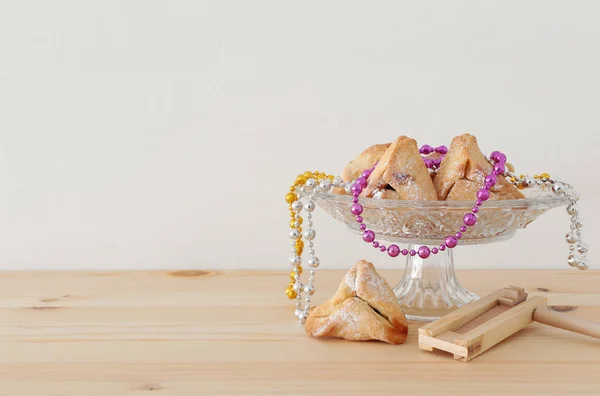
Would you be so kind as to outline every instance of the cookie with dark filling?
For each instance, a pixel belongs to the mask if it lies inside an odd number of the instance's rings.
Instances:
[[[391,187],[398,193],[399,199],[404,200],[437,200],[437,194],[428,170],[424,163],[415,140],[402,135],[392,143],[387,149],[379,161],[369,178],[367,187],[363,191],[362,195],[366,197],[372,197],[376,191]]]
[[[351,268],[342,280],[335,295],[328,301],[312,310],[305,324],[305,330],[308,335],[315,337],[335,337],[355,341],[378,340],[393,344],[401,344],[407,339],[408,325],[405,317],[392,290],[385,280],[378,274],[371,263],[361,260]]]

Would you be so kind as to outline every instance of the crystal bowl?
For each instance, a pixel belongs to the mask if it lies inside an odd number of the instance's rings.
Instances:
[[[408,248],[417,250],[420,245],[439,246],[448,235],[454,235],[463,224],[463,215],[470,213],[475,201],[411,201],[361,198],[360,202],[363,207],[362,216],[367,227],[375,232],[377,240],[384,242],[408,243]],[[478,297],[464,289],[457,280],[454,271],[452,249],[447,249],[424,260],[417,256],[407,256],[406,267],[403,278],[394,290],[407,317],[414,320],[434,320]],[[469,227],[460,240],[459,245],[478,244],[501,241],[511,238],[518,229],[524,228],[542,214],[552,208],[568,204],[568,198],[563,195],[555,195],[548,186],[535,186],[522,190],[526,198],[518,200],[486,201],[480,208],[476,225]],[[316,192],[314,200],[320,208],[358,234],[362,234],[355,217],[350,211],[353,197],[325,192]]]

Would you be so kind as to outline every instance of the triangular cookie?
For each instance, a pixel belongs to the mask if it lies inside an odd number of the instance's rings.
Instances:
[[[430,175],[419,152],[417,144],[415,140],[404,136],[401,136],[389,146],[379,161],[379,162],[369,178],[367,187],[363,190],[363,195],[371,198],[375,190],[385,188],[390,185],[399,195],[400,199],[405,200],[437,200],[437,194]]]
[[[486,176],[492,171],[493,167],[485,158],[478,146],[476,138],[468,134],[455,137],[452,141],[448,153],[443,160],[435,178],[434,183],[439,199],[444,200],[475,200],[477,191],[483,187]],[[523,194],[503,177],[498,175],[496,185],[490,189],[490,199],[494,200],[519,199],[524,198]]]
[[[375,339],[394,344],[399,344],[405,341],[408,330],[406,319],[391,288],[386,282],[375,270],[371,263],[361,260],[349,271],[340,284],[336,293],[330,300],[312,310],[306,322],[305,327],[307,334],[316,337],[338,337],[355,341],[362,341]]]
[[[390,142],[385,144],[377,144],[369,147],[353,160],[347,164],[342,173],[342,178],[346,183],[357,179],[363,171],[372,167],[383,155],[386,150],[390,145]]]

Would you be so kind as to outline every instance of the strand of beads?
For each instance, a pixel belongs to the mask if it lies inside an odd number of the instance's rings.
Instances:
[[[373,247],[378,249],[382,252],[387,252],[390,257],[396,257],[401,254],[404,256],[409,255],[413,256],[417,255],[423,259],[429,258],[431,254],[437,254],[447,248],[453,248],[457,246],[459,240],[468,227],[473,226],[477,223],[477,215],[479,208],[490,196],[490,188],[496,184],[498,175],[502,177],[505,173],[506,155],[495,150],[490,156],[493,167],[492,172],[485,177],[484,187],[477,191],[477,199],[470,213],[466,213],[463,217],[463,224],[454,235],[450,235],[445,238],[444,242],[437,247],[430,248],[426,246],[421,246],[417,251],[404,249],[402,251],[397,245],[393,244],[387,247],[376,240],[375,232],[367,228],[361,215],[364,209],[359,202],[359,197],[363,189],[368,185],[368,179],[375,168],[375,166],[362,172],[361,176],[350,186],[350,191],[353,196],[352,204],[349,211],[356,217],[356,221],[360,224],[360,228],[363,232],[362,237],[365,242],[371,243]]]
[[[448,151],[448,148],[444,145],[436,147],[435,148],[429,145],[425,144],[419,150],[420,154],[424,155],[428,155],[434,153],[440,154],[440,157],[436,158],[430,158],[422,157],[425,165],[428,169],[437,170],[440,166],[441,163]]]
[[[296,308],[294,313],[301,324],[305,322],[310,310],[311,296],[315,293],[314,280],[315,273],[319,263],[314,247],[314,241],[316,234],[313,228],[312,213],[315,208],[314,197],[317,190],[328,191],[335,185],[341,186],[340,179],[334,180],[334,176],[319,172],[306,172],[298,176],[290,188],[290,192],[286,196],[286,200],[290,205],[290,211],[292,219],[290,223],[290,236],[292,244],[290,263],[294,269],[290,274],[291,281],[285,293],[291,299],[296,299]],[[306,284],[301,283],[302,265],[302,256],[304,245],[303,238],[307,241],[308,255],[309,278]],[[300,213],[304,209],[306,213],[306,231],[300,227],[303,221]],[[306,294],[303,308],[302,303],[303,293]],[[307,198],[304,204],[301,198]]]
[[[579,208],[577,204],[579,199],[579,195],[571,185],[556,178],[552,178],[549,174],[545,173],[538,175],[534,175],[533,179],[521,174],[517,176],[511,172],[507,172],[507,176],[513,185],[521,189],[537,185],[551,188],[553,193],[560,196],[563,195],[570,201],[566,208],[566,212],[570,217],[571,222],[569,231],[564,238],[569,245],[569,254],[567,260],[568,264],[581,270],[586,270],[589,266],[587,259],[588,246],[583,240],[581,230],[583,226],[582,220],[579,217]]]

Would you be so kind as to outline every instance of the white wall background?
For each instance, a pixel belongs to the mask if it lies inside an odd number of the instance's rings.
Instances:
[[[550,172],[576,185],[582,193],[581,207],[592,266],[598,267],[598,179],[600,151],[600,1],[302,1],[0,1],[0,269],[233,268],[288,268],[287,207],[282,197],[298,172],[309,169],[339,173],[346,162],[367,146],[407,133],[422,143],[448,144],[452,136],[466,132],[477,135],[485,152],[500,148],[523,173]],[[460,248],[457,252],[457,267],[501,268],[511,267],[567,268],[564,238],[569,220],[562,209],[554,209],[510,241],[492,245]],[[364,257],[383,267],[402,264],[376,253],[332,219],[320,213],[316,218],[318,253],[325,268],[343,268]]]

